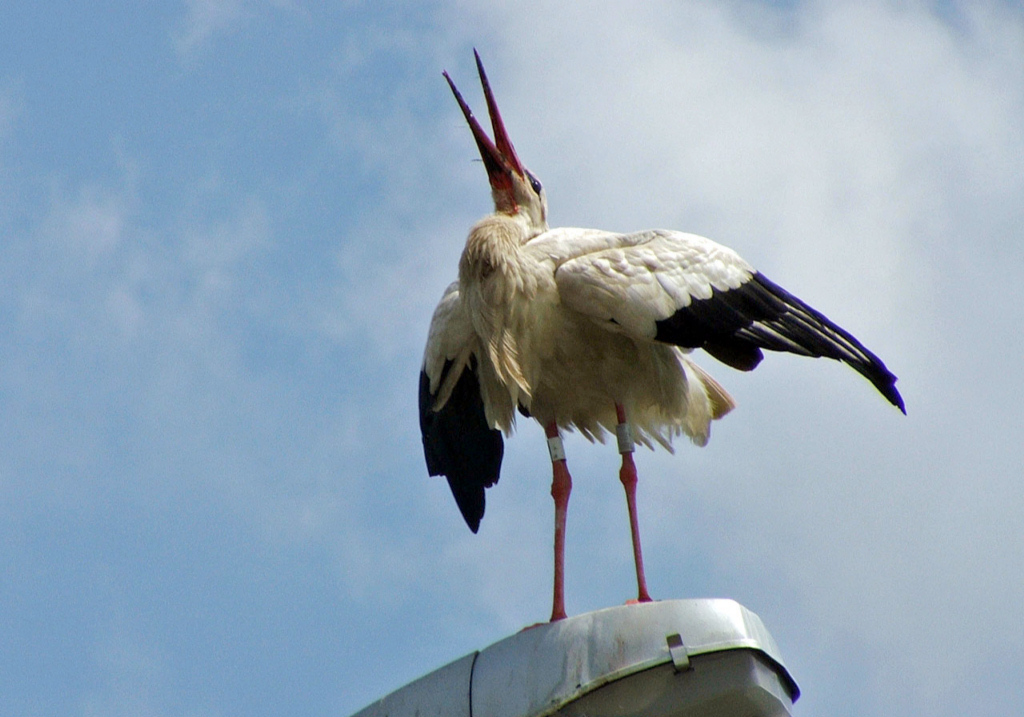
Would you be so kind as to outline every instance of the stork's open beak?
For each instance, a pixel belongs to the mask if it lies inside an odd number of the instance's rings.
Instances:
[[[525,171],[510,141],[491,90],[487,77],[478,53],[474,50],[478,70],[488,108],[494,134],[494,142],[489,138],[475,117],[447,72],[443,73],[470,127],[480,151],[499,210],[503,209],[515,211],[515,200],[513,190],[513,172],[521,179],[525,179]]]

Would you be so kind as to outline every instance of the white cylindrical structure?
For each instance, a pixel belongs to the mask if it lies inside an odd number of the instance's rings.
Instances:
[[[662,601],[609,608],[529,628],[424,676],[360,711],[352,717],[540,717],[553,714],[595,717],[714,717],[736,715],[787,717],[800,691],[783,664],[776,644],[756,614],[727,598]]]

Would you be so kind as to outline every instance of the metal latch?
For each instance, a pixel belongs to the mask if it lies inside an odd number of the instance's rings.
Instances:
[[[679,633],[674,633],[667,636],[666,640],[670,655],[676,672],[684,671],[690,669],[690,662],[686,648]]]

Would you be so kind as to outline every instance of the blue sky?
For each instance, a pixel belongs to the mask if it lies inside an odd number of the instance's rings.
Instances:
[[[0,715],[140,715],[196,717],[348,714],[412,678],[546,616],[550,607],[550,472],[540,427],[521,421],[478,536],[468,532],[442,480],[426,477],[415,411],[416,380],[430,313],[454,272],[468,226],[492,207],[471,136],[439,72],[447,68],[474,107],[482,109],[470,51],[479,47],[519,156],[546,183],[553,224],[628,230],[662,226],[702,233],[735,248],[762,271],[855,333],[897,373],[909,413],[905,419],[844,366],[772,355],[751,375],[697,357],[739,401],[705,448],[638,454],[640,519],[655,597],[734,597],[763,617],[804,691],[796,714],[1012,715],[1024,701],[1024,538],[1020,409],[1024,254],[1024,13],[1013,3],[824,2],[628,3],[339,3],[327,8],[295,0],[191,0],[179,3],[7,3],[0,17]],[[628,531],[613,447],[566,440],[575,487],[569,515],[567,605],[571,614],[621,603],[633,593]]]

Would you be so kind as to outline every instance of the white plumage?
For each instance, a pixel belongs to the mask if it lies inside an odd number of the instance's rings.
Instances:
[[[471,228],[459,265],[458,280],[448,287],[432,318],[420,381],[420,420],[429,474],[446,476],[460,510],[474,533],[484,513],[484,491],[498,481],[503,450],[502,434],[511,434],[517,411],[537,419],[548,434],[554,474],[552,493],[556,502],[554,620],[564,616],[562,585],[565,515],[571,484],[559,438],[559,429],[577,430],[589,439],[603,441],[609,431],[618,435],[635,556],[640,600],[648,600],[635,511],[636,474],[631,455],[633,438],[650,447],[654,441],[671,450],[672,439],[683,433],[699,445],[707,443],[711,422],[727,414],[735,405],[728,393],[687,355],[697,347],[740,371],[754,369],[766,349],[841,360],[868,378],[889,401],[903,410],[894,375],[858,340],[811,307],[768,280],[732,250],[703,237],[676,231],[654,230],[624,234],[592,229],[548,228],[546,199],[539,181],[522,166],[508,138],[478,55],[477,64],[495,135],[492,143],[445,72],[446,77],[477,142],[490,182],[496,211]]]
[[[639,441],[650,447],[650,438],[670,449],[672,438],[683,432],[699,445],[707,443],[711,420],[722,416],[735,405],[725,390],[675,346],[654,341],[657,321],[667,319],[695,298],[710,299],[713,290],[739,287],[754,271],[734,252],[696,235],[665,231],[620,234],[590,229],[562,228],[545,231],[527,240],[522,224],[495,215],[473,227],[460,267],[460,280],[448,287],[432,321],[424,365],[436,411],[444,406],[457,379],[474,356],[488,359],[476,363],[487,424],[510,434],[519,405],[544,425],[556,420],[560,427],[577,430],[590,439],[604,440],[605,432],[615,432],[617,403],[624,406]],[[495,233],[509,236],[508,251],[485,253],[480,244],[492,242]],[[441,386],[441,375],[448,360],[454,363]]]

